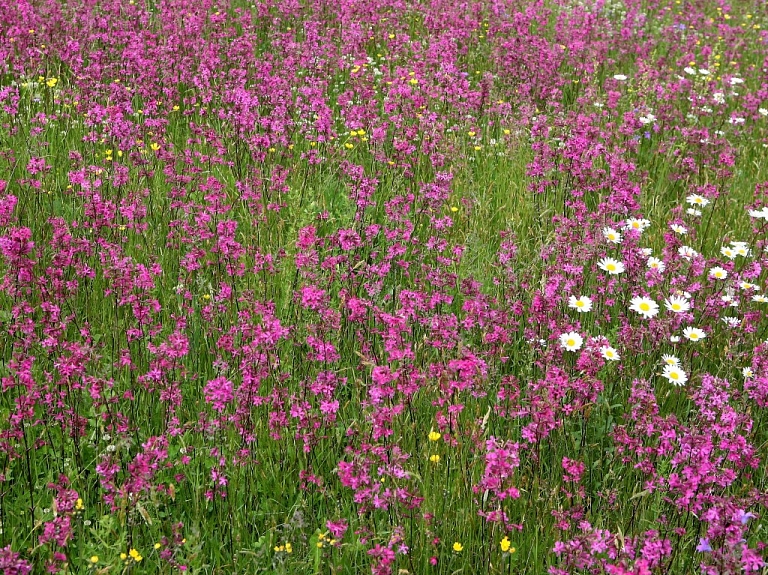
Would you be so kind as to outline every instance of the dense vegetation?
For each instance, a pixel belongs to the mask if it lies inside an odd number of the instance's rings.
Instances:
[[[366,573],[724,574],[765,571],[768,362],[766,287],[768,204],[768,10],[762,1],[658,0],[431,0],[270,0],[251,4],[236,0],[0,0],[0,570],[4,573]]]

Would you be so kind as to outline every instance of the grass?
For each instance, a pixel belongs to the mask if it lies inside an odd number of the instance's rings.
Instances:
[[[655,94],[662,80],[637,70],[683,58],[689,48],[660,38],[672,21],[649,18],[644,32],[660,36],[647,60],[615,41],[593,77],[569,78],[566,63],[552,72],[564,88],[553,97],[538,96],[549,78],[533,75],[534,96],[518,96],[524,82],[504,70],[487,32],[488,6],[478,4],[475,27],[454,62],[476,90],[476,70],[501,76],[486,99],[513,103],[479,108],[435,85],[424,71],[426,47],[417,41],[402,49],[369,40],[364,52],[381,66],[419,69],[397,97],[381,80],[357,79],[348,67],[325,62],[334,71],[323,99],[332,114],[334,141],[322,142],[308,125],[283,135],[259,125],[243,136],[225,112],[233,110],[228,73],[239,69],[232,56],[216,73],[211,102],[199,103],[206,89],[186,81],[136,87],[132,110],[147,109],[168,92],[178,108],[130,118],[136,141],[130,149],[93,115],[110,104],[47,52],[36,66],[55,86],[37,80],[35,71],[3,74],[0,87],[19,87],[19,112],[0,111],[0,177],[19,202],[1,235],[28,226],[37,249],[33,271],[39,283],[0,293],[0,374],[7,382],[0,397],[0,523],[0,546],[11,545],[41,573],[49,560],[63,573],[175,573],[182,564],[189,573],[357,573],[370,570],[378,548],[408,546],[394,564],[399,573],[544,573],[563,562],[552,550],[557,541],[576,537],[579,519],[623,539],[657,530],[673,547],[656,572],[694,573],[705,522],[675,505],[670,490],[651,490],[638,453],[619,453],[616,433],[621,427],[644,448],[658,449],[663,421],[702,437],[709,431],[693,397],[655,379],[662,353],[678,353],[664,332],[624,331],[619,304],[600,303],[594,315],[576,318],[559,299],[533,310],[534,294],[599,293],[607,281],[591,271],[606,246],[593,244],[590,233],[621,218],[605,207],[619,182],[640,186],[638,213],[655,223],[641,242],[659,255],[668,243],[666,222],[679,215],[692,232],[684,241],[713,261],[725,241],[756,238],[744,209],[765,175],[766,124],[751,123],[748,134],[727,123],[725,111],[686,122],[690,96],[711,94],[705,80],[690,94]],[[683,357],[698,385],[705,372],[739,382],[742,365],[765,336],[762,311],[748,335],[731,336],[716,318],[701,313],[709,338]],[[622,345],[622,362],[587,376],[574,357],[551,352],[566,324]],[[490,437],[524,445],[512,479],[521,497],[496,500],[491,488],[481,489]],[[308,32],[275,7],[257,21],[256,63],[276,62],[276,73],[246,72],[262,80],[288,74],[274,38],[296,27],[296,43],[306,42]],[[207,382],[221,376],[240,384],[254,377],[253,394],[218,414],[205,399]],[[637,142],[618,130],[624,114],[640,107],[666,112],[670,122]],[[394,34],[435,39],[424,19],[433,9],[415,6],[392,15]],[[735,48],[703,29],[701,39],[747,72],[759,63],[765,49]],[[715,492],[735,499],[766,488],[763,463],[753,472],[738,466],[738,480]],[[550,40],[557,34],[556,16],[576,9],[543,2],[528,34]],[[73,523],[63,562],[52,557],[56,547],[39,539],[46,526],[66,515]],[[340,403],[334,420],[310,386],[326,370],[344,379],[330,395]],[[720,195],[699,220],[680,211],[687,195],[710,184]],[[351,163],[376,181],[373,205],[363,209],[355,204]],[[342,482],[340,464],[351,462],[365,487],[382,486],[387,505]],[[297,268],[299,231],[317,227],[317,261]],[[64,475],[83,507],[58,512],[51,487]],[[599,108],[617,71],[631,77],[615,110]],[[432,203],[423,191],[441,171],[453,175],[446,198]],[[333,344],[340,355],[336,362],[312,361],[310,336]],[[244,32],[228,33],[206,22],[204,34],[225,53]],[[621,305],[646,287],[640,275],[609,289]],[[372,401],[375,365],[397,372],[379,403]],[[736,393],[727,403],[761,424],[764,408]],[[301,305],[299,290],[310,285],[326,291],[320,312]],[[176,359],[160,349],[176,331],[188,337],[189,352]],[[372,90],[376,105],[338,103],[349,87]],[[364,136],[349,136],[353,105],[371,114]],[[671,454],[653,456],[654,473],[665,478],[680,471]],[[259,117],[278,116],[279,100],[291,91],[277,88],[275,100],[259,97]],[[453,363],[472,353],[486,370],[465,378]],[[555,414],[551,427],[530,443],[526,435],[547,409]],[[339,229],[359,233],[362,245],[346,251],[334,243]],[[563,457],[585,464],[579,483],[563,480]],[[767,438],[758,423],[739,432],[761,453]],[[660,417],[652,431],[632,413],[639,401]],[[498,261],[502,243],[512,237],[518,252],[508,269]],[[695,279],[680,266],[663,290],[689,286]],[[421,306],[398,327],[395,317],[414,292]],[[326,523],[344,518],[351,528],[333,545]],[[711,148],[689,132],[704,127],[724,133]],[[130,499],[109,491],[138,479],[145,482]],[[507,513],[509,526],[479,517],[495,505]],[[160,6],[147,5],[148,29],[160,30]],[[368,301],[361,319],[352,319],[349,297]],[[276,319],[287,329],[281,337],[259,339]],[[329,12],[336,8],[306,5],[305,22]],[[635,379],[648,379],[651,397],[631,393]],[[555,268],[566,260],[586,268],[581,277]],[[374,142],[373,124],[390,122],[387,139]],[[559,370],[571,376],[564,388],[546,386]],[[717,167],[720,152],[736,157],[726,174]],[[427,139],[436,142],[446,164],[436,167]],[[49,170],[27,173],[32,158],[44,158]],[[258,146],[247,139],[267,136],[288,142]],[[309,125],[308,113],[294,106],[287,114]],[[751,545],[762,539],[762,519],[748,536]],[[120,56],[107,50],[108,63],[120,74]],[[244,3],[218,7],[233,19]],[[517,552],[502,552],[498,543],[507,535]],[[106,481],[105,461],[116,465],[115,477]],[[412,155],[396,149],[402,141],[416,146]],[[157,451],[148,445],[152,437],[168,440]],[[574,203],[574,191],[586,191],[583,207]],[[222,231],[228,220],[238,223],[232,235]],[[343,36],[327,31],[347,54]],[[13,284],[11,264],[4,262],[5,279]],[[713,297],[719,287],[707,285],[701,293]],[[435,428],[443,434],[439,442],[426,437]],[[529,344],[530,338],[548,340],[548,347]],[[432,111],[441,125],[418,116]],[[85,185],[70,182],[80,169]],[[725,109],[743,110],[730,97]],[[389,27],[370,33],[388,38]],[[324,162],[307,160],[315,149]],[[646,2],[649,15],[662,5]]]

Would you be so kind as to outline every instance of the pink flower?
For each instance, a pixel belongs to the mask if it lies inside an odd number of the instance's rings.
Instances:
[[[224,410],[226,406],[233,398],[233,383],[224,377],[220,377],[208,382],[204,389],[205,400],[212,405],[213,409],[220,412]]]

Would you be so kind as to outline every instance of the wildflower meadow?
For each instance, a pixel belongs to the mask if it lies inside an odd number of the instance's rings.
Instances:
[[[0,0],[0,574],[273,574],[350,575],[508,574],[709,575],[768,573],[768,182],[768,5],[761,0]]]

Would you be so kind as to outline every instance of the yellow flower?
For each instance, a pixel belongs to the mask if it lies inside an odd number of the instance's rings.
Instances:
[[[439,454],[434,454],[430,456],[429,460],[433,463],[439,463],[441,458]]]
[[[58,82],[57,78],[50,78],[46,81],[46,85],[51,88],[53,88],[56,84]]]
[[[120,559],[123,560],[127,559],[127,555],[125,553],[121,553],[120,555]]]
[[[159,542],[154,544],[154,549],[159,549],[161,548],[161,544]]]
[[[98,563],[99,559],[100,558],[96,555],[94,555],[90,557],[90,562],[96,564],[94,563]]]
[[[441,435],[439,432],[432,430],[430,432],[428,436],[429,440],[434,442],[438,441],[441,437]]]
[[[456,552],[461,552],[463,549],[463,545],[459,542],[455,542],[453,545],[453,550]]]
[[[511,543],[508,537],[506,536],[501,540],[500,545],[502,552],[508,552],[511,546]]]
[[[204,300],[207,301],[211,299],[211,296],[208,294],[204,294],[203,297]]]
[[[140,562],[143,558],[139,552],[135,549],[132,548],[129,552],[130,557],[136,561],[136,562]]]
[[[153,151],[157,151],[160,149],[160,145],[157,143],[152,143],[151,145],[150,143],[150,147]]]
[[[76,509],[79,510],[83,510],[84,508],[84,504],[82,498],[78,498],[76,502]]]
[[[292,547],[291,543],[286,543],[285,545],[285,549],[287,553],[292,553]]]

